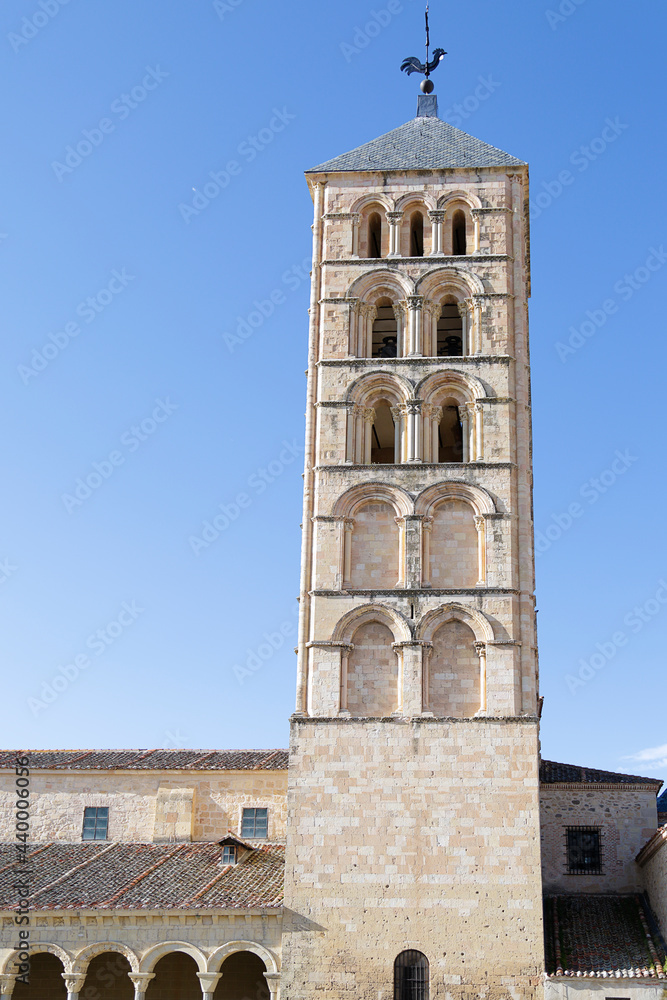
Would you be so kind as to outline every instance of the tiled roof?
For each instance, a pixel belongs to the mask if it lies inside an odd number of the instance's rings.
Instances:
[[[51,750],[0,751],[0,769],[13,769],[18,756],[28,756],[31,769],[81,770],[281,770],[287,769],[288,751],[283,749],[265,750],[199,750],[138,749],[134,750]]]
[[[306,172],[315,173],[349,171],[372,171],[501,166],[524,166],[524,162],[499,149],[479,140],[435,117],[417,117],[395,129],[351,151],[338,156]]]
[[[662,786],[662,781],[658,779],[625,774],[542,760],[540,767],[540,781],[545,784],[556,783],[627,784],[646,784],[658,786]]]
[[[284,847],[266,843],[244,857],[237,866],[223,865],[221,848],[217,843],[157,844],[122,843],[106,844],[88,842],[75,844],[55,843],[35,845],[27,856],[31,871],[29,905],[32,910],[89,909],[223,909],[276,908],[282,904],[284,861]],[[15,845],[0,845],[0,908],[15,909],[18,904],[16,890],[12,888],[17,879],[16,850]]]
[[[551,976],[598,978],[643,978],[666,979],[663,967],[665,958],[663,946],[658,934],[650,930],[651,916],[645,909],[641,896],[561,895],[545,897],[545,942],[547,974]]]

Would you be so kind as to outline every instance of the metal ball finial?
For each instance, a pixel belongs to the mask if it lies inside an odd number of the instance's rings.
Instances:
[[[430,79],[426,78],[421,82],[420,87],[421,91],[425,94],[431,94],[434,89],[434,84]]]

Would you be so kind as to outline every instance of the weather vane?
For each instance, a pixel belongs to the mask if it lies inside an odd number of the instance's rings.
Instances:
[[[434,88],[433,82],[429,79],[430,75],[437,67],[447,53],[442,48],[435,48],[433,55],[433,59],[429,61],[430,36],[429,21],[429,5],[427,2],[425,14],[426,40],[426,61],[423,65],[417,57],[409,57],[405,59],[401,65],[401,70],[405,72],[409,75],[415,72],[425,75],[425,79],[421,82],[420,87],[423,93],[428,94],[432,93]]]

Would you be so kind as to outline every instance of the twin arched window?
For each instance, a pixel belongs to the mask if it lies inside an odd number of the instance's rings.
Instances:
[[[469,209],[457,203],[453,208],[430,215],[425,207],[414,209],[407,208],[405,214],[399,211],[391,213],[389,219],[383,205],[371,205],[361,214],[361,230],[353,242],[360,244],[352,251],[359,256],[372,259],[378,259],[385,256],[398,256],[416,258],[431,254],[450,256],[463,256],[468,253],[471,242],[470,235],[473,229],[469,216]]]

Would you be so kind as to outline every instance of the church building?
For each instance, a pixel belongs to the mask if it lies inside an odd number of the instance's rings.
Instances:
[[[658,825],[658,780],[542,760],[534,586],[531,408],[528,302],[530,294],[529,165],[439,119],[436,97],[424,86],[415,118],[380,137],[306,172],[314,208],[296,710],[288,750],[150,750],[8,751],[0,753],[0,990],[10,1000],[479,1000],[664,1000],[667,897],[667,826]]]

